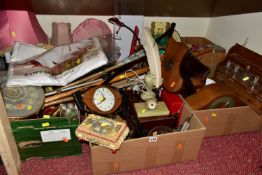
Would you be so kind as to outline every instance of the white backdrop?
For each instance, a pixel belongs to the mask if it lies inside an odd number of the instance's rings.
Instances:
[[[258,13],[254,13],[238,15],[226,16],[210,18],[188,17],[144,17],[144,26],[150,27],[152,21],[163,21],[176,22],[176,29],[180,34],[182,36],[197,36],[206,37],[213,42],[223,47],[227,50],[237,42],[242,45],[247,40],[246,46],[252,50],[262,55],[262,12]],[[107,22],[107,19],[112,16],[80,16],[72,15],[74,16],[62,15],[37,15],[40,24],[49,37],[51,37],[52,27],[52,22],[70,22],[72,27],[72,31],[83,21],[87,18],[93,17],[102,20],[108,24],[112,30],[113,26]]]

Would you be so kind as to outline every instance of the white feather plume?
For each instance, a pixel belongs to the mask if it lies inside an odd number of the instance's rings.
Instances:
[[[146,53],[147,59],[149,66],[149,70],[154,82],[153,82],[156,88],[158,88],[160,87],[162,83],[161,68],[161,62],[159,54],[159,50],[157,44],[154,40],[149,29],[148,28],[144,28],[143,32],[143,36],[142,43]]]

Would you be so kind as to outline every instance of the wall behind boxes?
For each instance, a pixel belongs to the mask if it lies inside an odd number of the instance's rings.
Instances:
[[[261,33],[262,23],[262,12],[257,13],[250,13],[237,15],[233,15],[218,17],[144,17],[144,26],[150,27],[151,21],[173,21],[177,23],[176,29],[180,32],[181,36],[196,36],[205,37],[217,44],[223,47],[227,50],[237,42],[240,44],[244,44],[247,40],[246,47],[262,55],[262,37]],[[111,28],[113,28],[111,24],[106,20],[112,16],[97,16],[75,15],[37,15],[40,24],[47,35],[51,37],[52,29],[51,22],[70,22],[72,27],[72,31],[83,21],[88,18],[94,17],[95,18],[100,19],[107,23]]]
[[[206,32],[206,29],[208,24],[209,18],[203,17],[204,18],[197,17],[199,18],[175,17],[145,17],[144,20],[144,26],[149,27],[151,26],[151,22],[154,21],[163,21],[176,22],[177,26],[176,29],[180,32],[182,36],[192,35],[193,36],[200,36],[204,37]],[[96,18],[101,20],[107,23],[111,29],[113,29],[112,24],[106,20],[112,16],[97,16],[69,15],[37,15],[37,18],[44,31],[48,34],[47,35],[51,37],[52,29],[52,22],[70,22],[72,27],[71,29],[72,31],[83,21],[88,18]]]
[[[213,17],[210,21],[207,30],[206,37],[215,43],[227,49],[227,50],[237,42],[240,44],[244,43],[247,38],[247,42],[246,47],[260,54],[262,54],[262,19],[262,13],[260,12],[258,13],[250,13],[246,14],[236,15],[217,17]]]

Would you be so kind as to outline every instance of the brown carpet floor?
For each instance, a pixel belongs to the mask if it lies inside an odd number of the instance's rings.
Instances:
[[[153,168],[133,171],[121,173],[121,175],[262,175],[262,130],[257,132],[251,132],[215,137],[205,138],[200,149],[199,155],[196,160],[183,163],[169,165]],[[72,156],[42,160],[43,159],[33,159],[22,163],[21,171],[21,175],[92,175],[91,162],[89,154],[89,149],[87,144],[83,144],[83,154],[79,156]],[[0,175],[5,175],[4,165],[0,165]]]

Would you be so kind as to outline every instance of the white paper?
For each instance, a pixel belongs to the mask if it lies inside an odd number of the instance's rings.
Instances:
[[[19,51],[15,51],[14,58],[9,67],[7,79],[7,86],[64,86],[71,82],[95,69],[105,65],[108,63],[108,60],[102,49],[100,44],[97,38],[93,38],[70,44],[57,47],[40,54],[33,56],[29,54],[24,55],[23,50],[19,47]]]
[[[123,27],[122,27],[118,33],[117,35],[116,31],[118,30],[118,26],[115,26],[114,28],[115,32],[114,34],[116,38],[116,42],[117,44],[120,48],[120,56],[119,61],[129,56],[132,41],[133,37],[133,33],[127,29]],[[117,16],[117,18],[127,26],[134,30],[135,26],[137,26],[139,30],[139,35],[137,35],[141,38],[143,30],[144,16],[136,16],[132,15],[132,16],[125,15]]]
[[[47,142],[64,141],[65,139],[67,140],[71,140],[71,136],[70,129],[57,129],[59,130],[54,130],[42,131],[40,132],[42,140],[42,142]]]
[[[208,78],[207,77],[205,85],[213,84],[217,83],[213,80]]]
[[[16,62],[24,60],[28,58],[30,58],[34,56],[45,52],[46,50],[47,49],[37,47],[34,45],[26,43],[20,42],[15,42],[13,47],[13,51],[10,60],[10,62]]]

